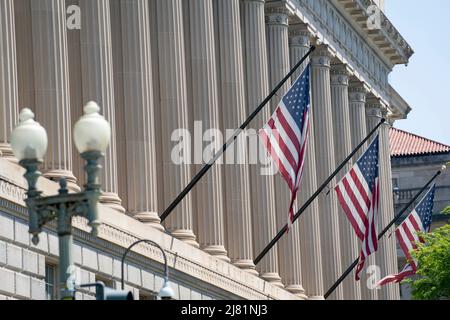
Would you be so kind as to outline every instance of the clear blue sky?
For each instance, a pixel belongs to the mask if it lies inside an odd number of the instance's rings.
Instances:
[[[450,145],[450,0],[385,0],[385,10],[388,17],[416,52],[411,59],[408,67],[396,66],[390,77],[390,83],[413,108],[407,119],[396,122],[395,127]]]

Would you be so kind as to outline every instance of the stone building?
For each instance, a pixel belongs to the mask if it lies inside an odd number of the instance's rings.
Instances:
[[[72,143],[71,129],[86,102],[96,100],[112,127],[112,141],[103,163],[100,213],[103,223],[97,238],[92,237],[84,219],[74,219],[74,255],[82,283],[100,280],[115,287],[120,279],[120,257],[125,248],[135,240],[144,238],[156,241],[166,250],[171,268],[171,285],[179,299],[319,299],[358,254],[358,243],[332,192],[320,195],[285,238],[256,266],[252,263],[255,257],[285,223],[289,198],[288,188],[279,176],[263,176],[259,174],[260,165],[216,165],[162,225],[158,216],[191,179],[200,165],[176,164],[171,161],[173,130],[186,129],[193,133],[195,121],[201,121],[204,128],[236,129],[314,43],[317,47],[310,60],[312,67],[312,106],[313,120],[305,169],[298,201],[302,204],[350,152],[384,116],[391,122],[405,118],[411,109],[389,84],[388,76],[397,64],[407,64],[413,51],[382,11],[376,10],[371,0],[71,0],[1,0],[0,5],[0,227],[0,295],[9,299],[51,299],[58,296],[56,279],[58,243],[53,224],[44,231],[37,247],[30,243],[24,199],[27,186],[9,145],[9,134],[17,122],[19,109],[27,106],[35,112],[36,118],[49,132],[49,149],[41,170],[44,175],[38,182],[45,194],[56,194],[60,177],[66,177],[73,192],[84,185],[83,164]],[[162,285],[162,257],[156,248],[144,244],[136,248],[126,263],[126,285],[141,299],[152,298]],[[350,277],[333,293],[332,299],[399,299],[399,288],[393,284],[380,290],[370,290],[365,275],[359,284]],[[388,125],[380,128],[381,154],[382,213],[380,227],[392,218],[393,212]],[[381,241],[378,253],[366,265],[378,264],[385,273],[398,270],[394,238]],[[266,121],[289,85],[290,80],[250,126],[257,130]],[[93,299],[93,291],[77,292],[78,299]]]
[[[450,146],[394,128],[390,129],[392,176],[394,191],[394,204],[395,212],[400,212],[411,200],[414,196],[441,167],[450,161]],[[443,210],[450,205],[450,170],[442,171],[441,175],[436,181],[436,189],[434,205],[433,221],[431,226],[432,230],[440,227],[448,223],[449,219],[447,215],[442,214]],[[407,284],[401,284],[401,299],[411,299],[410,290]],[[403,268],[406,260],[403,252],[397,243],[398,262],[399,268]],[[422,195],[415,203],[414,206],[421,200]]]

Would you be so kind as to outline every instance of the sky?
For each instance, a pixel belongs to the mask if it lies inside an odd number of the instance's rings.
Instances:
[[[402,65],[396,66],[390,76],[390,83],[410,105],[413,109],[406,120],[397,121],[393,126],[445,144],[450,145],[450,33],[450,0],[385,0],[385,12],[387,16],[413,49],[415,53],[412,57],[407,67]]]

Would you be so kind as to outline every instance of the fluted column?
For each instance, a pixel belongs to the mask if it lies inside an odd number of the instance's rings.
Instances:
[[[340,165],[344,160],[353,150],[352,146],[349,107],[349,95],[348,91],[350,71],[346,65],[339,64],[332,66],[331,77],[331,91],[333,115],[334,138],[336,167]],[[348,219],[343,210],[342,207],[338,206],[341,245],[342,265],[350,265],[358,255],[359,251],[359,242]],[[343,298],[347,300],[353,300],[360,299],[361,295],[359,282],[356,282],[352,276],[348,276],[342,283],[343,289]],[[350,169],[352,165],[350,160],[337,176],[335,181],[339,181]]]
[[[265,27],[264,0],[241,0],[241,16],[245,73],[247,100],[247,114],[251,113],[269,93],[267,62],[267,53]],[[276,209],[273,177],[261,174],[261,165],[250,165],[251,188],[252,192],[251,200],[254,254],[258,255],[276,234],[276,219],[275,215]],[[273,283],[280,283],[280,278],[278,274],[278,250],[275,246],[257,266],[262,278]],[[266,107],[253,122],[251,127],[257,130],[261,128],[270,116],[270,108]],[[259,157],[267,157],[264,147],[259,138],[254,140],[258,142]]]
[[[368,266],[373,265],[379,266],[381,269],[381,275],[385,275],[386,273],[388,262],[386,259],[386,249],[388,248],[383,240],[378,242],[378,249],[376,253],[371,255],[371,256],[365,265],[365,270],[363,270],[361,279],[363,287],[367,284],[370,285],[367,281],[368,274],[366,272]],[[380,100],[371,98],[366,100],[366,116],[367,130],[370,131],[379,123],[382,117]],[[385,225],[385,220],[386,212],[385,214],[386,205],[383,191],[382,192],[380,202],[380,211],[377,220],[377,233],[379,233]],[[380,136],[379,172],[380,188],[379,190],[384,190],[385,184],[383,173],[383,154],[382,156],[383,143]],[[368,299],[376,300],[383,297],[382,291],[387,289],[373,289],[367,288],[369,295]],[[369,140],[369,142],[373,140],[374,136]],[[378,133],[380,133],[379,129]]]
[[[288,23],[289,18],[287,9],[283,7],[270,7],[266,8],[266,28],[269,68],[269,82],[271,88],[275,87],[284,76],[288,73],[290,69]],[[278,242],[278,251],[279,257],[278,262],[281,278],[287,290],[304,298],[304,289],[302,285],[301,272],[301,264],[299,230],[296,224],[289,233]],[[288,220],[289,205],[291,198],[291,194],[288,185],[279,172],[275,177],[276,215],[278,230],[286,224]],[[289,89],[291,84],[289,79],[278,92],[276,97],[271,100],[271,113],[276,109],[281,98]]]
[[[112,131],[110,145],[105,154],[103,161],[100,179],[102,187],[102,193],[100,201],[120,212],[124,213],[125,211],[121,204],[121,200],[118,195],[117,161],[116,138],[115,107],[113,73],[111,31],[110,8],[110,0],[100,0],[96,1],[86,0],[80,0],[80,7],[83,14],[83,23],[80,37],[82,80],[83,98],[84,102],[95,101],[100,105],[103,114],[111,125]]]
[[[366,113],[365,107],[366,101],[366,94],[368,93],[368,89],[365,85],[358,82],[351,82],[349,88],[349,109],[350,119],[351,139],[352,149],[356,148],[357,145],[367,136]],[[366,143],[357,153],[353,159],[354,163],[362,154],[366,149],[368,144]]]
[[[191,83],[192,97],[192,105],[194,121],[201,121],[203,127],[219,130],[220,126],[217,87],[217,80],[212,0],[189,0],[184,3],[188,6],[189,16],[185,18],[189,20],[190,60],[190,73],[188,77]],[[223,181],[222,171],[219,165],[214,165],[196,186],[195,193],[197,204],[198,240],[203,250],[224,260],[229,260],[224,245],[224,210],[222,185]],[[203,154],[208,158],[203,160],[208,161],[221,146],[220,142],[215,138],[210,154]],[[197,170],[202,169],[199,164]]]
[[[155,110],[152,82],[151,47],[150,40],[149,6],[147,0],[121,0],[122,42],[124,97],[125,115],[126,164],[127,180],[128,210],[132,216],[144,223],[163,231],[157,211],[158,206],[157,191],[156,153]]]
[[[289,240],[295,243],[300,242],[300,251],[302,281],[306,294],[311,299],[316,299],[324,295],[322,268],[322,258],[320,232],[319,211],[318,202],[315,200],[301,216],[293,226],[293,232],[288,235],[294,238]],[[312,109],[310,109],[310,131],[307,149],[305,156],[304,170],[297,200],[299,207],[303,205],[317,189],[315,149],[315,142],[312,115]],[[310,34],[301,27],[293,27],[290,31],[290,59],[292,67],[306,54],[310,47]],[[309,62],[309,58],[302,67],[300,67],[293,77],[293,81],[299,76]]]
[[[172,162],[171,156],[173,144],[171,140],[172,133],[178,129],[189,129],[187,93],[186,84],[185,49],[184,45],[182,5],[182,0],[156,0],[157,34],[159,64],[159,105],[161,113],[162,142],[161,140],[162,151],[164,191],[164,208],[168,205],[191,180],[191,171],[188,164],[184,163],[178,165]],[[192,245],[198,247],[193,229],[192,194],[188,194],[167,219],[165,225],[175,237]],[[188,150],[189,146],[188,142],[183,139],[182,144],[183,150]]]
[[[392,176],[391,155],[389,132],[390,127],[394,124],[390,117],[387,108],[382,108],[382,116],[388,121],[380,127],[380,150],[382,161],[381,173],[384,180],[384,189],[382,197],[384,196],[386,208],[384,211],[385,217],[385,223],[380,230],[384,229],[389,222],[394,218],[395,214],[393,194]],[[397,253],[396,238],[392,236],[390,237],[384,237],[381,241],[386,243],[386,249],[387,269],[385,274],[395,274],[399,269],[397,257]],[[400,300],[400,285],[391,283],[384,288],[381,292],[384,299],[389,300]],[[389,230],[388,234],[391,234],[395,230],[395,226]],[[383,272],[380,276],[384,276]]]
[[[218,36],[219,81],[220,95],[219,105],[221,110],[222,126],[224,130],[235,128],[246,120],[247,113],[245,95],[245,90],[240,19],[239,0],[214,0],[215,12],[217,12]],[[250,180],[248,162],[245,145],[241,143],[237,143],[226,152],[233,150],[235,155],[241,155],[243,162],[236,164],[223,166],[223,174],[225,181],[224,205],[227,230],[227,246],[229,254],[235,264],[237,261],[240,266],[247,266],[254,271],[254,266],[251,259],[253,255],[250,186]],[[239,248],[245,242],[245,250],[243,256]]]
[[[51,179],[58,180],[65,177],[71,190],[78,192],[79,188],[76,184],[76,179],[72,172],[72,135],[70,107],[67,38],[65,0],[32,0],[31,4],[33,51],[36,119],[46,128],[48,135],[48,151],[44,159],[43,168],[44,176]]]
[[[364,84],[357,82],[351,82],[349,89],[350,117],[350,121],[352,148],[353,150],[367,135],[366,108],[366,96],[368,92],[368,88]],[[362,300],[371,300],[376,299],[375,291],[370,289],[367,285],[367,273],[363,270],[359,284],[360,285],[361,297]],[[353,159],[353,164],[367,149],[367,142],[360,150]],[[366,267],[369,265],[375,264],[375,256],[370,256],[366,263]],[[357,253],[354,258],[359,257],[359,252]],[[351,279],[354,279],[353,275]]]
[[[0,2],[0,157],[13,160],[14,158],[9,141],[10,134],[17,122],[18,118],[18,90],[17,67],[15,32],[14,0],[5,0]]]
[[[391,173],[390,160],[389,123],[386,123],[380,127],[379,131],[380,141],[379,172],[380,182],[380,190],[382,190],[380,202],[381,204],[381,209],[379,213],[377,227],[379,232],[384,229],[393,218],[394,214]],[[393,256],[393,248],[396,248],[396,244],[392,238],[384,237],[379,242],[378,249],[375,256],[377,265],[381,268],[381,276],[392,273],[392,266],[397,260],[396,256]],[[366,108],[368,127],[372,128],[378,124],[383,116],[387,116],[384,104],[378,99],[372,98],[367,101]],[[371,291],[378,291],[377,296],[381,299],[396,299],[394,286],[398,289],[398,285],[394,284],[381,287],[381,289]],[[395,227],[390,229],[393,231]]]
[[[335,169],[335,165],[336,161],[334,153],[329,150],[334,150],[334,146],[331,93],[330,76],[330,66],[331,54],[329,50],[326,46],[319,46],[313,54],[311,58],[312,66],[312,106],[314,114],[314,130],[316,150],[316,158],[317,180],[319,184],[323,183]],[[338,212],[337,201],[334,191],[327,194],[323,193],[318,197],[320,217],[321,236],[323,271],[324,284],[325,288],[330,288],[342,273],[341,250],[339,228],[339,219]],[[343,291],[342,286],[339,286],[330,298],[343,299]],[[329,187],[333,187],[337,179],[333,179],[330,183]]]

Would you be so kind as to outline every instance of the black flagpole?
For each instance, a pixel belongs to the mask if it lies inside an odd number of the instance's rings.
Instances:
[[[378,124],[366,137],[351,153],[339,166],[327,179],[309,199],[305,203],[299,210],[294,217],[294,223],[301,215],[317,197],[326,187],[331,181],[339,172],[353,157],[358,151],[370,138],[386,120],[383,118]],[[275,237],[263,250],[257,257],[254,261],[254,264],[257,265],[262,259],[278,241],[288,230],[288,224],[286,224],[278,233]]]
[[[241,126],[235,131],[231,137],[222,147],[212,158],[209,162],[205,164],[202,168],[191,181],[177,197],[173,201],[165,210],[160,216],[161,222],[163,222],[198,182],[209,170],[213,165],[227,149],[234,142],[238,136],[249,124],[258,114],[265,106],[276,94],[277,92],[284,84],[295,72],[305,61],[307,58],[316,48],[315,46],[311,46],[308,52],[304,56],[291,70],[279,83],[265,99],[253,112]]]
[[[388,231],[402,216],[417,199],[421,195],[423,191],[427,189],[430,185],[442,172],[440,169],[428,182],[412,199],[393,219],[378,236],[379,241]],[[325,294],[324,297],[326,300],[340,284],[352,271],[356,266],[358,264],[359,258],[357,258],[341,276]]]

